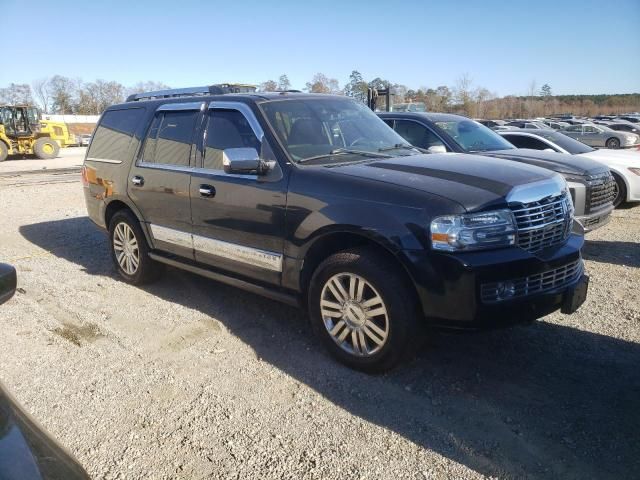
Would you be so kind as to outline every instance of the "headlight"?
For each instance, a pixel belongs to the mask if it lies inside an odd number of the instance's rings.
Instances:
[[[510,210],[498,210],[494,211],[436,217],[431,223],[431,234],[432,248],[436,250],[451,251],[472,250],[507,246],[516,244],[516,224],[514,216]]]
[[[629,170],[636,175],[640,176],[640,168],[629,167],[628,170]]]
[[[639,137],[635,135],[627,137],[626,138],[626,143],[629,144],[635,144],[638,140]]]

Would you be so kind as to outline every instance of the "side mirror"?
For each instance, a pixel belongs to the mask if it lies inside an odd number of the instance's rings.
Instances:
[[[268,170],[266,163],[261,160],[257,151],[255,148],[229,148],[223,150],[223,164],[225,173],[240,174],[251,174],[264,175]]]
[[[436,145],[434,146],[430,146],[427,150],[431,153],[447,153],[446,147],[445,147],[442,145]]]
[[[10,265],[6,264],[0,264],[0,304],[4,303],[10,299],[14,294],[16,290],[17,283],[17,279],[16,272],[15,268]]]

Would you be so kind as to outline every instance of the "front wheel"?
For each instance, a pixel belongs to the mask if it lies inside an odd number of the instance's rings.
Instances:
[[[2,141],[0,141],[0,162],[5,161],[8,157],[8,149],[4,142]]]
[[[623,180],[618,174],[614,174],[615,186],[615,196],[613,202],[614,208],[616,208],[622,204],[626,201],[626,185]]]
[[[411,353],[417,344],[418,307],[412,288],[402,272],[395,264],[373,250],[364,247],[334,254],[321,263],[312,276],[308,299],[310,318],[315,332],[332,355],[340,361],[352,368],[368,372],[380,372],[391,369],[404,357]]]
[[[36,140],[34,144],[33,150],[35,155],[40,159],[52,159],[57,157],[59,152],[59,147],[58,143],[50,138],[46,137],[41,137]]]
[[[620,148],[620,140],[616,138],[611,138],[606,141],[606,147],[610,149],[616,149]]]
[[[149,257],[149,249],[143,232],[138,221],[132,213],[126,210],[122,210],[115,213],[109,224],[111,254],[115,267],[122,278],[129,283],[136,285],[148,283],[156,279],[161,270],[160,265]]]

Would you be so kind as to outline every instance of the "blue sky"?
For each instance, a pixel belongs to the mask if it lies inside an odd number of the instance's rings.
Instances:
[[[287,73],[294,88],[301,88],[318,71],[337,79],[343,86],[352,70],[357,69],[369,80],[378,76],[413,88],[455,84],[457,78],[467,72],[475,86],[483,86],[500,95],[525,94],[531,82],[550,84],[555,94],[577,93],[582,94],[640,92],[640,0],[571,0],[497,1],[489,0],[385,1],[255,2],[248,0],[229,2],[177,0],[80,1],[0,0],[3,13],[2,32],[5,66],[0,68],[0,87],[56,74],[92,81],[98,78],[118,81],[128,86],[142,80],[162,81],[174,87],[194,86],[226,81],[256,83]]]

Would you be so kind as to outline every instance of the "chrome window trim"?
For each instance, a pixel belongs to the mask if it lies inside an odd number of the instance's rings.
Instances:
[[[86,161],[91,161],[104,163],[115,164],[120,164],[123,162],[120,160],[109,159],[93,157],[88,157],[87,156]]]
[[[200,252],[223,258],[232,260],[249,265],[277,272],[282,272],[283,255],[279,253],[246,246],[190,233],[175,229],[154,224],[149,224],[152,235],[155,240],[173,244],[186,248],[190,248]]]
[[[171,171],[185,173],[190,173],[194,171],[194,167],[188,166],[184,166],[169,164],[162,164],[146,162],[137,162],[136,167],[152,169]]]
[[[204,110],[205,102],[189,102],[187,103],[166,103],[159,106],[156,110],[156,112],[165,111],[199,111]]]
[[[206,175],[219,177],[224,178],[239,178],[251,180],[258,180],[258,175],[254,174],[246,174],[227,173],[221,169],[208,169],[200,167],[196,167],[192,169],[193,174],[202,174]]]

